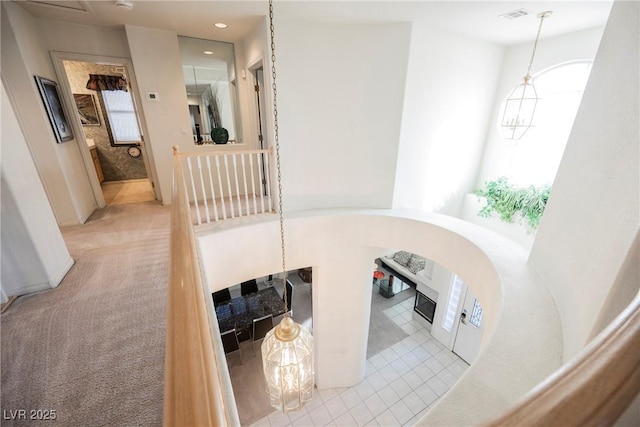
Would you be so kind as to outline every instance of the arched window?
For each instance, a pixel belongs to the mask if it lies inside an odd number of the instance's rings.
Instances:
[[[533,125],[520,140],[510,141],[505,141],[506,144],[513,144],[511,162],[506,175],[511,183],[518,186],[538,185],[553,183],[569,136],[573,125],[592,66],[592,61],[580,61],[557,65],[547,69],[535,75],[533,81],[540,100],[536,107]]]

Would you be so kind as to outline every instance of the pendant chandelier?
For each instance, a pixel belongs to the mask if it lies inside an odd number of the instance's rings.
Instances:
[[[517,140],[521,138],[532,125],[534,115],[537,103],[539,99],[530,74],[543,22],[545,18],[551,16],[552,11],[546,11],[538,14],[540,22],[527,72],[524,78],[524,82],[516,86],[505,100],[501,123],[501,131],[505,139],[512,140]]]
[[[267,333],[261,346],[263,368],[266,384],[271,406],[283,412],[299,410],[312,399],[314,382],[313,338],[307,329],[302,325],[296,323],[290,316],[290,309],[287,302],[287,281],[282,194],[280,153],[278,123],[277,94],[275,60],[275,47],[273,13],[273,0],[269,0],[269,9],[271,48],[274,125],[274,134],[278,191],[278,208],[281,246],[283,299],[285,312],[284,317],[278,325]]]

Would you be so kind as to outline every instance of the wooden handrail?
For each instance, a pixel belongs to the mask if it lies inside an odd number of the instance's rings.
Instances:
[[[216,426],[239,425],[237,410],[232,396],[230,382],[225,383],[221,375],[220,364],[214,352],[214,341],[211,318],[208,312],[206,296],[207,296],[201,276],[199,263],[182,172],[182,164],[177,147],[174,147],[174,173],[171,215],[171,234],[170,267],[167,310],[167,326],[165,362],[165,382],[163,416],[163,426],[187,425],[192,426]]]
[[[613,425],[640,392],[640,296],[637,296],[625,310],[572,360],[557,371],[526,395],[506,413],[485,425],[490,426],[580,426],[591,425],[604,426]]]

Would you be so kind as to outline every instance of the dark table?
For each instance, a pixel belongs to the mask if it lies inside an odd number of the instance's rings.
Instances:
[[[383,279],[373,283],[379,288],[379,294],[386,298],[391,298],[396,294],[402,291],[409,289],[410,286],[398,278],[391,276],[394,280],[388,279]]]
[[[243,331],[250,332],[253,326],[253,320],[270,314],[276,317],[285,313],[283,300],[274,287],[269,287],[250,294],[234,298],[228,303],[219,305],[216,310],[220,332],[223,333],[235,328],[237,334],[242,335]]]

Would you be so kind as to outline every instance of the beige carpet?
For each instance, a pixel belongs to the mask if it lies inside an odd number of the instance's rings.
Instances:
[[[73,258],[77,261],[58,288],[17,299],[0,317],[1,337],[1,408],[6,415],[9,410],[56,410],[57,421],[39,422],[2,419],[2,426],[20,425],[105,426],[162,425],[162,409],[170,209],[154,202],[110,206],[96,212],[85,225],[62,229],[63,235]]]

